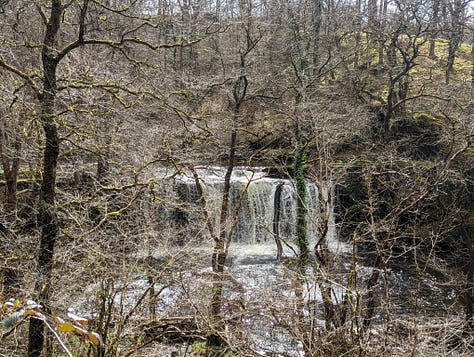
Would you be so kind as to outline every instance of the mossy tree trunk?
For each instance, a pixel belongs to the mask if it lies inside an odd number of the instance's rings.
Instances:
[[[294,179],[297,199],[296,200],[296,225],[295,229],[296,237],[296,242],[298,249],[296,278],[295,285],[296,309],[298,316],[298,321],[301,329],[299,338],[303,345],[305,355],[310,355],[313,348],[314,339],[313,330],[304,328],[307,324],[306,307],[306,303],[304,295],[304,285],[307,278],[307,268],[309,261],[309,244],[308,240],[307,203],[306,180],[305,173],[306,169],[305,164],[305,149],[301,133],[300,120],[297,118],[295,136],[296,140],[296,144],[293,161]]]
[[[295,281],[295,310],[298,323],[298,339],[302,344],[305,355],[310,355],[313,350],[314,336],[312,328],[307,329],[308,323],[306,304],[304,296],[304,285],[307,278],[307,268],[309,261],[309,253],[307,224],[307,205],[305,147],[303,135],[303,124],[308,115],[303,106],[308,103],[308,96],[315,84],[306,71],[318,72],[312,66],[317,64],[318,58],[307,51],[311,44],[316,45],[319,39],[303,36],[302,25],[290,5],[288,9],[289,25],[294,42],[293,49],[292,64],[297,85],[295,93],[294,108],[294,130],[295,148],[293,158],[293,177],[296,194],[296,208],[295,237],[298,250]],[[314,8],[313,28],[312,35],[318,36],[318,8],[316,4]],[[314,53],[320,52],[318,48],[313,48]]]

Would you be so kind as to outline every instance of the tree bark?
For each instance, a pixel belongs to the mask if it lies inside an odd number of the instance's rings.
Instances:
[[[319,51],[320,41],[320,35],[322,19],[322,0],[315,0],[313,5],[312,26],[312,32],[313,41],[312,45],[313,57],[312,62],[313,60],[313,71],[315,75],[317,75],[319,62],[320,62],[319,57],[320,49]]]
[[[470,97],[470,108],[471,112],[474,112],[474,28],[471,33],[471,54],[470,52],[471,60],[471,73],[470,71],[471,78]]]
[[[355,28],[356,26],[355,33],[355,42],[354,63],[354,69],[358,71],[359,65],[359,58],[361,54],[361,48],[362,18],[362,10],[361,12],[362,5],[362,1],[360,0],[356,0],[356,11]]]
[[[2,166],[5,177],[6,182],[5,191],[6,198],[5,203],[5,209],[7,213],[15,213],[17,209],[17,185],[19,169],[19,154],[21,146],[18,137],[15,141],[14,145],[15,153],[13,158],[8,156],[7,151],[7,134],[5,129],[5,125],[2,126],[4,127],[0,127],[0,158],[2,161]]]
[[[461,222],[461,229],[465,247],[468,256],[467,259],[467,263],[465,264],[464,271],[466,276],[466,280],[464,286],[462,294],[462,300],[464,307],[466,326],[467,331],[474,331],[474,248],[472,232],[473,232],[473,227],[471,227],[472,222],[469,219],[466,225],[464,218]]]
[[[297,198],[296,207],[296,238],[299,251],[298,259],[301,261],[306,261],[309,256],[309,252],[307,232],[307,217],[306,194],[305,163],[305,155],[301,135],[301,129],[298,122],[297,124],[296,133],[296,147],[294,157],[294,172],[296,191]]]
[[[439,14],[440,0],[435,0],[433,1],[432,10],[432,18],[430,22],[431,23],[429,47],[429,58],[434,60],[435,58],[436,60],[436,55],[435,51],[436,45],[435,39],[436,41],[437,32],[439,24]]]
[[[235,158],[237,143],[237,128],[240,116],[241,106],[246,95],[248,84],[247,77],[241,74],[234,84],[233,93],[234,100],[233,119],[233,124],[229,149],[229,156],[226,174],[224,180],[224,186],[222,198],[222,203],[220,211],[219,230],[219,234],[215,243],[212,258],[212,269],[214,274],[212,295],[211,298],[211,313],[215,331],[207,338],[210,345],[222,345],[222,340],[218,334],[223,328],[223,321],[222,317],[224,268],[228,253],[229,246],[233,230],[228,228],[229,216],[229,208],[231,184],[231,178],[235,163]],[[245,68],[245,58],[241,58],[241,67]]]
[[[448,54],[446,67],[445,74],[445,83],[448,84],[450,83],[450,77],[453,69],[458,47],[460,43],[462,37],[463,17],[466,5],[460,0],[455,0],[453,5],[450,6],[451,23],[449,36],[448,39]]]
[[[382,266],[383,262],[382,257],[380,252],[377,252],[377,256],[372,271],[372,273],[367,283],[367,288],[368,292],[367,301],[366,311],[363,322],[363,330],[366,331],[370,326],[374,317],[376,306],[377,306],[375,289],[380,275],[380,270]]]
[[[39,97],[41,109],[41,121],[46,141],[43,153],[43,178],[40,190],[38,221],[41,232],[38,256],[38,273],[35,284],[35,293],[38,303],[42,304],[47,312],[49,306],[54,252],[58,229],[58,222],[55,201],[56,170],[59,151],[59,140],[54,112],[57,89],[56,76],[58,61],[54,53],[54,47],[59,30],[63,7],[60,0],[52,0],[50,16],[46,25],[46,29],[42,51],[43,79],[43,90]],[[31,319],[29,329],[28,357],[40,357],[45,339],[43,322],[36,319]]]
[[[21,291],[20,275],[19,275],[17,267],[20,263],[19,259],[10,253],[15,251],[14,245],[12,244],[18,240],[11,231],[2,225],[0,225],[0,257],[1,255],[0,264],[0,272],[2,276],[3,297],[7,299],[10,298],[18,298]]]
[[[275,240],[277,247],[277,260],[281,260],[283,251],[282,245],[280,237],[280,229],[279,231],[280,226],[281,204],[281,195],[284,183],[279,183],[275,191],[274,198],[274,207],[273,228],[273,232]]]
[[[382,0],[381,2],[379,16],[378,33],[379,31],[378,48],[378,64],[381,68],[384,64],[384,43],[383,39],[385,35],[387,19],[388,9],[388,0]]]

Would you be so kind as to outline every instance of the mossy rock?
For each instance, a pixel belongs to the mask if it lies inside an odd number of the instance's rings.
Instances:
[[[434,131],[440,131],[445,127],[445,123],[443,119],[442,118],[438,118],[426,113],[415,113],[413,116],[412,120],[416,125],[417,127]]]
[[[413,116],[404,118],[395,122],[392,126],[391,130],[394,138],[399,142],[398,152],[407,154],[414,159],[432,159],[443,153],[443,146],[441,141],[443,132],[445,125],[443,119],[435,117],[427,113],[415,113]]]
[[[445,126],[443,119],[435,117],[427,113],[414,113],[412,117],[407,117],[402,119],[398,121],[392,126],[392,130],[397,133],[404,134],[408,134],[427,133],[438,134],[442,131]]]

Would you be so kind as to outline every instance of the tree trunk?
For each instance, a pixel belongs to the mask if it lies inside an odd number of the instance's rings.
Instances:
[[[470,108],[473,113],[474,111],[474,30],[473,28],[471,35],[472,37],[471,42],[472,40],[471,47],[471,54],[470,52],[471,58],[471,78],[470,97]]]
[[[18,240],[11,231],[2,225],[0,225],[0,251],[3,256],[0,262],[0,272],[2,275],[2,294],[5,299],[14,298],[18,298],[21,291],[20,275],[19,275],[17,267],[20,263],[19,259],[14,256],[15,248],[15,242]]]
[[[408,76],[404,75],[399,79],[398,86],[398,98],[397,113],[403,118],[407,117],[406,116],[406,106],[405,101],[408,95],[409,84],[409,80]]]
[[[283,249],[280,237],[280,229],[279,231],[280,226],[281,204],[281,195],[284,183],[279,183],[275,191],[274,198],[274,207],[273,228],[273,232],[277,248],[277,260],[281,260],[283,251]]]
[[[222,202],[220,214],[219,235],[215,243],[212,258],[213,286],[211,300],[211,315],[214,326],[213,327],[217,333],[221,331],[222,327],[222,314],[221,314],[223,299],[223,276],[224,268],[227,257],[227,251],[226,247],[228,238],[230,239],[231,232],[228,232],[229,202],[230,198],[231,178],[234,166],[235,158],[236,130],[232,129],[229,161],[224,181],[224,186],[222,198]],[[210,343],[220,345],[220,339],[215,332],[211,336]]]
[[[465,306],[466,326],[470,331],[474,331],[474,247],[472,233],[467,238],[466,244],[469,252],[469,262],[466,268],[466,301]]]
[[[386,27],[388,8],[388,0],[382,0],[380,7],[378,30],[379,35],[378,44],[378,64],[381,68],[382,67],[384,63],[384,40]]]
[[[233,121],[229,151],[229,157],[226,174],[224,180],[224,184],[221,209],[220,208],[219,234],[215,242],[212,259],[213,281],[213,287],[211,299],[211,315],[214,331],[208,338],[209,345],[222,345],[222,340],[219,333],[223,328],[223,321],[222,317],[224,268],[228,253],[229,246],[232,234],[232,228],[229,229],[229,208],[231,184],[231,178],[235,163],[235,158],[237,142],[237,128],[240,116],[241,106],[246,95],[248,83],[245,75],[241,75],[234,84],[233,93],[234,100]],[[245,58],[241,58],[241,67],[245,68]]]
[[[46,141],[43,153],[43,178],[40,190],[38,221],[41,232],[38,256],[38,273],[35,284],[35,294],[38,302],[44,306],[46,312],[49,308],[51,281],[53,263],[54,249],[58,231],[58,222],[55,201],[55,190],[57,161],[59,153],[59,139],[56,124],[54,120],[55,101],[57,89],[56,78],[56,72],[58,61],[54,54],[54,46],[59,30],[63,8],[60,0],[52,0],[50,16],[47,23],[42,52],[43,76],[43,90],[39,98],[41,109],[41,121]],[[31,318],[29,332],[28,357],[40,357],[44,343],[44,327],[42,321]]]
[[[313,70],[314,74],[318,74],[318,65],[320,61],[319,58],[319,41],[321,28],[322,18],[322,0],[314,0],[312,20],[313,24],[312,25],[312,29],[313,45],[312,43],[313,51]]]
[[[294,175],[297,199],[296,214],[296,238],[299,251],[298,259],[301,261],[306,261],[309,256],[309,252],[307,230],[307,217],[306,194],[305,163],[305,155],[301,135],[301,129],[298,122],[297,124],[296,133],[296,145],[294,157]]]
[[[366,311],[363,322],[363,330],[365,331],[369,328],[374,317],[376,305],[377,305],[375,288],[379,278],[380,274],[380,269],[382,266],[383,261],[382,259],[381,252],[377,252],[377,256],[372,271],[372,273],[367,283],[367,289],[368,293]]]
[[[430,34],[429,49],[429,58],[434,60],[435,58],[436,60],[435,46],[435,42],[437,34],[437,32],[439,24],[439,10],[440,0],[434,0],[433,2],[432,9],[433,13],[432,14]]]
[[[463,17],[466,5],[460,0],[456,0],[450,9],[451,21],[450,31],[448,39],[449,44],[448,47],[448,53],[446,69],[445,74],[445,83],[449,84],[451,75],[453,68],[458,48],[462,37],[463,23]]]
[[[474,250],[473,237],[472,235],[474,227],[471,226],[472,222],[469,218],[467,223],[462,219],[461,225],[461,229],[465,247],[468,255],[467,262],[465,265],[464,270],[466,277],[465,285],[462,294],[462,300],[464,307],[465,316],[466,322],[466,330],[470,331],[474,331]]]
[[[107,174],[108,176],[110,169],[107,154],[102,154],[98,157],[97,162],[97,168],[96,175],[97,181],[101,184],[106,184],[107,182]]]
[[[359,58],[361,50],[361,37],[362,27],[361,29],[362,23],[362,16],[361,14],[362,2],[361,0],[357,0],[356,3],[356,13],[355,28],[356,26],[355,33],[355,42],[354,63],[354,69],[358,71],[359,65]]]
[[[449,44],[447,62],[445,73],[445,83],[448,84],[450,83],[451,74],[453,69],[455,59],[458,45],[459,45],[459,40],[457,39],[453,36],[453,37],[449,39]]]
[[[318,240],[314,247],[314,252],[317,258],[317,262],[319,263],[319,268],[317,272],[317,281],[323,300],[325,321],[326,329],[331,329],[333,325],[336,328],[340,326],[339,316],[336,315],[336,307],[333,301],[333,297],[332,280],[327,278],[331,276],[332,266],[332,261],[327,240],[327,236],[329,229],[329,223],[332,197],[331,189],[328,187],[327,202],[324,198],[323,191],[323,184],[318,184],[318,195],[319,205],[317,235]]]
[[[12,214],[16,213],[17,207],[17,185],[19,169],[19,154],[21,146],[19,139],[16,139],[14,145],[15,152],[13,158],[8,156],[7,151],[7,134],[4,124],[0,129],[0,158],[2,162],[2,166],[6,181],[5,192],[6,197],[5,202],[5,209],[8,214],[12,213]]]
[[[384,141],[388,141],[390,134],[390,123],[392,119],[394,106],[397,100],[396,99],[395,84],[391,77],[390,79],[388,89],[387,100],[386,111],[383,116],[383,133],[382,133]]]
[[[367,28],[366,32],[367,44],[367,50],[365,54],[366,58],[366,65],[368,69],[371,67],[372,58],[371,49],[377,47],[377,40],[379,27],[378,24],[378,5],[377,0],[367,0]]]

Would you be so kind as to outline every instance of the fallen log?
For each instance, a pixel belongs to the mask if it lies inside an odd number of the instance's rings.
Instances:
[[[167,317],[152,321],[142,325],[142,331],[147,337],[156,341],[165,342],[184,342],[192,340],[206,340],[196,323],[194,317],[190,316],[185,316],[181,317]]]

